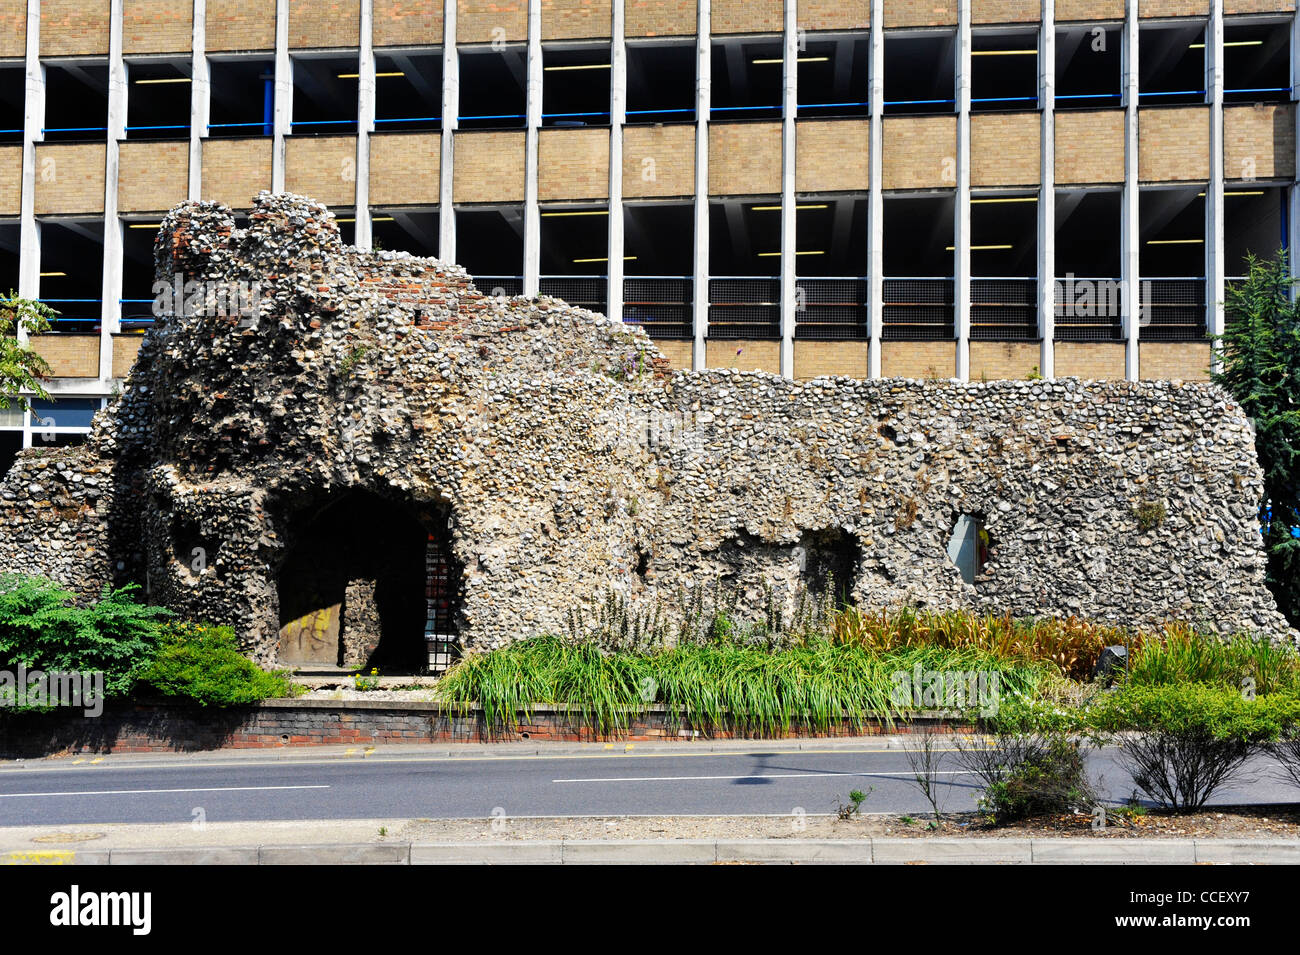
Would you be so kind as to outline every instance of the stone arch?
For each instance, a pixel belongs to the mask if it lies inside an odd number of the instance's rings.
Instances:
[[[363,489],[353,488],[318,497],[284,520],[285,551],[273,581],[278,599],[279,657],[281,663],[308,668],[378,668],[385,673],[420,673],[427,664],[426,633],[454,631],[460,574],[449,545],[447,512],[440,507],[422,507]],[[440,607],[431,591],[430,568],[437,563],[443,568]]]

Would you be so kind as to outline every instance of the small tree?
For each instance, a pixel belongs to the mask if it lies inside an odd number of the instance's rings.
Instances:
[[[22,392],[30,392],[42,398],[49,398],[41,383],[50,373],[50,367],[39,354],[18,340],[17,333],[20,328],[29,335],[38,334],[48,331],[52,320],[58,313],[48,306],[34,300],[20,298],[11,290],[7,297],[0,297],[0,410],[8,409],[14,401],[27,404]]]
[[[1300,524],[1300,307],[1290,294],[1293,285],[1285,249],[1269,260],[1248,255],[1246,280],[1227,290],[1225,334],[1219,338],[1222,348],[1221,367],[1212,374],[1213,380],[1227,389],[1254,421],[1256,449],[1264,475],[1264,508],[1261,519],[1268,560],[1268,582],[1281,609],[1293,625],[1300,625],[1300,541],[1291,531]]]

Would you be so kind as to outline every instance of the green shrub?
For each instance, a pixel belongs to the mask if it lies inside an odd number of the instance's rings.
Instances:
[[[137,603],[133,597],[138,588],[133,585],[117,590],[105,588],[99,601],[78,607],[74,593],[49,580],[29,575],[4,575],[0,577],[0,668],[15,669],[20,665],[48,672],[103,672],[105,697],[125,696],[130,690],[140,670],[147,664],[157,638],[160,621],[171,615],[170,611]]]
[[[1275,694],[1248,699],[1230,688],[1196,685],[1132,686],[1102,698],[1083,715],[1090,727],[1103,732],[1134,731],[1120,742],[1119,760],[1143,792],[1162,806],[1177,810],[1198,810],[1214,793],[1237,778],[1249,760],[1269,744],[1292,733],[1300,718],[1300,699],[1290,694]]]
[[[1099,801],[1086,769],[1086,751],[1083,743],[1063,733],[1054,732],[1010,732],[997,734],[990,745],[962,743],[957,748],[958,761],[982,782],[985,788],[978,805],[1000,824],[1039,815],[1091,810]]]
[[[153,660],[140,675],[140,687],[168,697],[184,698],[204,706],[232,706],[256,703],[264,699],[292,696],[294,688],[286,671],[264,671],[241,653],[232,628],[207,624],[179,623],[167,626],[162,633]]]

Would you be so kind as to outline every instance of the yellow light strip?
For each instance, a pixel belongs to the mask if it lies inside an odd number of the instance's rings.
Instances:
[[[806,251],[796,251],[793,253],[797,256],[802,255],[820,255],[825,254],[825,250],[810,250]],[[779,257],[782,253],[778,251],[774,252],[764,252],[756,253],[760,257]]]
[[[1147,240],[1147,244],[1152,245],[1170,245],[1193,244],[1203,244],[1205,240],[1197,238],[1195,239],[1169,239]]]
[[[587,216],[606,216],[610,214],[607,210],[600,210],[596,211],[572,211],[544,212],[540,213],[542,217],[564,217]]]
[[[127,227],[131,229],[144,229],[155,230],[161,227],[161,223],[133,223]]]
[[[752,64],[757,65],[765,65],[780,64],[784,62],[783,58],[759,58],[752,60]],[[817,56],[813,57],[798,57],[796,61],[800,63],[809,62],[827,62],[830,58],[827,56]]]
[[[827,204],[799,204],[795,206],[795,210],[825,209],[830,206]],[[780,211],[783,207],[779,205],[768,205],[766,206],[756,206],[750,207],[750,211]]]
[[[1010,203],[1037,202],[1039,197],[1007,197],[1003,198],[977,198],[969,200],[971,204],[984,203]]]
[[[571,71],[582,70],[611,69],[611,64],[606,63],[604,64],[584,64],[553,66],[544,67],[544,71]]]
[[[1263,190],[1257,190],[1253,191],[1226,191],[1223,193],[1225,197],[1230,196],[1258,196],[1266,194]],[[1207,193],[1203,192],[1198,193],[1198,197],[1205,197]]]
[[[138,85],[178,84],[183,83],[190,83],[192,80],[188,77],[180,77],[176,78],[165,78],[137,79],[132,81]]]
[[[1226,48],[1231,47],[1259,46],[1263,44],[1263,40],[1250,40],[1248,41],[1236,41],[1226,42],[1222,45]],[[1204,49],[1206,44],[1202,42],[1189,45],[1188,49]]]
[[[376,78],[400,77],[405,75],[404,71],[389,71],[385,72],[376,72]],[[336,75],[338,79],[359,79],[359,73],[344,73]]]
[[[1037,49],[1022,49],[1020,50],[1008,50],[974,51],[970,52],[972,56],[991,56],[1014,55],[1037,55]]]
[[[607,262],[609,261],[607,257],[594,257],[592,258],[576,258],[572,261],[576,264]],[[623,256],[624,261],[636,260],[637,256]]]
[[[48,272],[40,272],[39,277],[66,277],[67,273],[63,271],[50,271]]]
[[[988,244],[984,245],[971,245],[970,248],[972,251],[983,250],[1009,250],[1013,248],[1013,244]],[[955,246],[946,246],[944,251],[955,251]]]

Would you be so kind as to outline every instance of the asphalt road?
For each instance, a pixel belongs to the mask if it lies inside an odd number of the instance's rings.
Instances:
[[[792,750],[755,743],[739,752],[590,752],[561,755],[461,755],[401,753],[365,754],[244,754],[197,759],[184,756],[33,761],[0,763],[0,826],[105,823],[189,822],[200,808],[208,821],[312,820],[365,818],[476,818],[573,815],[744,814],[828,813],[853,790],[873,788],[861,811],[926,812],[929,806],[913,784],[906,756],[895,750]],[[1274,775],[1274,767],[1258,765],[1252,781],[1217,795],[1216,805],[1300,801],[1300,791]],[[941,808],[951,811],[972,809],[979,786],[951,758],[942,766],[944,786]],[[1093,755],[1091,767],[1109,798],[1123,803],[1134,787],[1110,751]]]

